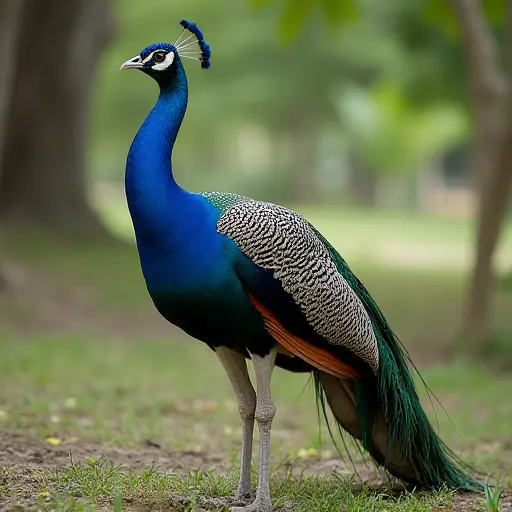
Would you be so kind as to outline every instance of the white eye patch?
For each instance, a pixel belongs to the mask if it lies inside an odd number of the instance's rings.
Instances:
[[[174,59],[174,53],[171,51],[166,54],[164,61],[155,64],[150,68],[157,71],[161,71],[165,70],[173,63]],[[160,53],[162,50],[157,50],[147,56],[142,62],[144,64],[149,62],[152,60],[155,53]]]

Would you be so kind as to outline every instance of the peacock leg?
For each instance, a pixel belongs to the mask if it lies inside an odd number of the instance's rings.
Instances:
[[[260,457],[258,486],[255,501],[250,505],[246,507],[236,507],[231,509],[231,512],[268,512],[272,511],[272,507],[270,494],[269,479],[270,466],[269,462],[270,450],[270,433],[272,421],[275,414],[276,409],[271,396],[270,387],[271,377],[275,362],[276,356],[276,350],[272,349],[268,355],[263,357],[253,354],[250,355],[253,362],[256,380],[256,406],[255,417],[258,423],[260,434]]]
[[[226,347],[220,347],[216,349],[216,353],[226,372],[237,397],[239,411],[242,421],[242,437],[241,460],[240,478],[237,490],[235,495],[235,499],[241,499],[246,496],[252,494],[250,478],[251,474],[251,464],[254,422],[256,403],[256,396],[248,374],[246,361],[244,356]]]

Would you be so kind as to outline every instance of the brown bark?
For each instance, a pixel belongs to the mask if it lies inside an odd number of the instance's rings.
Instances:
[[[111,21],[107,0],[54,0],[47,2],[36,0],[25,0],[20,37],[24,44],[18,45],[14,54],[17,63],[12,99],[8,117],[8,131],[4,156],[4,172],[0,195],[0,213],[8,223],[38,226],[74,234],[106,235],[106,232],[89,206],[86,199],[85,158],[86,125],[91,86],[97,61],[111,33]]]
[[[2,174],[2,153],[4,144],[7,125],[6,121],[8,108],[12,87],[13,65],[14,61],[13,57],[14,49],[16,43],[23,0],[3,0],[0,4],[0,62],[2,67],[2,71],[0,75],[0,185]],[[1,252],[0,255],[0,290],[6,286],[7,279],[5,269],[5,265]]]
[[[23,0],[3,0],[0,3],[0,61],[2,64],[2,72],[0,75],[0,178],[1,176],[2,161],[1,156],[4,143],[6,128],[6,120],[11,89],[11,85],[13,74],[13,66],[14,60],[13,56],[15,44],[17,37],[20,18]]]
[[[475,123],[474,154],[475,173],[474,180],[478,195],[477,220],[476,256],[470,283],[463,333],[463,342],[469,345],[475,350],[483,350],[488,341],[490,328],[489,311],[494,278],[493,265],[493,256],[499,240],[499,235],[505,219],[512,181],[512,170],[510,166],[512,155],[512,123],[510,119],[511,98],[507,73],[500,64],[496,45],[490,27],[486,22],[479,0],[452,0],[461,24],[464,45],[468,62],[472,106]]]

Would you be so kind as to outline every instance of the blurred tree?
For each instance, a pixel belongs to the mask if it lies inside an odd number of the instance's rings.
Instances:
[[[512,2],[468,0],[451,0],[461,27],[463,46],[467,57],[471,104],[475,123],[474,150],[475,182],[479,194],[477,222],[476,259],[470,285],[470,291],[465,320],[464,343],[468,343],[476,349],[483,349],[489,340],[489,307],[494,278],[493,257],[506,216],[512,183]],[[505,20],[507,43],[506,54],[502,60],[498,47],[489,19],[485,17],[484,6],[497,20]]]
[[[227,67],[237,68],[238,72],[225,86],[229,96],[236,99],[234,111],[240,121],[247,123],[248,118],[254,123],[262,125],[272,133],[276,148],[288,146],[286,190],[281,198],[289,201],[308,202],[318,201],[319,190],[316,176],[319,158],[319,142],[325,132],[338,122],[334,101],[340,86],[349,81],[366,85],[377,77],[390,59],[390,50],[384,43],[377,53],[361,41],[371,27],[360,27],[357,31],[345,32],[340,45],[332,45],[321,29],[312,22],[291,48],[276,48],[270,37],[258,41],[262,29],[256,32],[254,38],[244,38],[239,45],[237,54],[231,63],[222,63]],[[356,59],[352,49],[359,41],[359,51]],[[251,59],[240,60],[240,56],[252,53]]]
[[[467,116],[465,110],[447,102],[432,102],[427,105],[412,101],[403,94],[400,86],[383,76],[369,88],[355,85],[345,87],[337,102],[343,132],[350,145],[353,159],[349,197],[361,200],[370,205],[407,204],[412,208],[417,208],[418,192],[412,184],[419,174],[427,170],[436,157],[455,147],[467,139],[468,127]]]
[[[370,0],[317,0],[313,2],[305,0],[277,0],[283,7],[279,30],[291,39],[303,29],[308,16],[316,10],[324,13],[324,17],[330,26],[344,23],[347,12],[352,19],[358,13],[368,16],[368,7],[387,10],[387,16],[383,17],[390,27],[396,28],[397,20],[414,50],[423,49],[428,45],[437,52],[434,60],[422,55],[422,64],[427,63],[430,70],[437,68],[438,73],[431,73],[427,80],[418,80],[418,75],[411,75],[410,91],[416,92],[416,100],[431,101],[439,91],[457,93],[462,85],[460,77],[469,76],[469,97],[475,128],[473,151],[475,190],[478,197],[476,259],[471,279],[463,331],[463,342],[476,350],[483,349],[489,338],[489,307],[494,278],[493,257],[505,219],[512,185],[512,2],[500,0],[425,0],[418,2],[395,0],[378,5]],[[442,28],[454,41],[461,40],[462,46],[444,44],[438,36],[433,37],[432,24]],[[466,58],[467,75],[461,73],[456,54],[462,49]],[[275,3],[275,0],[251,0],[253,4],[263,6]],[[500,44],[504,40],[506,51],[500,53]],[[389,23],[390,13],[396,19]]]
[[[0,214],[10,223],[40,226],[69,233],[109,236],[88,205],[86,198],[85,171],[85,133],[90,90],[97,61],[112,32],[113,26],[107,0],[53,0],[49,2],[26,0],[22,8],[19,38],[22,42],[10,52],[15,64],[12,92],[10,96],[3,150],[3,173],[0,191]],[[2,61],[2,79],[5,72],[5,61]],[[2,0],[3,8],[10,3]]]
[[[1,183],[3,162],[2,159],[2,149],[4,146],[7,127],[7,116],[9,100],[12,87],[13,67],[13,57],[15,45],[17,38],[23,0],[3,0],[0,4],[0,61],[2,64],[2,72],[0,75],[0,185]],[[4,287],[6,282],[5,269],[5,265],[0,252],[0,289]]]

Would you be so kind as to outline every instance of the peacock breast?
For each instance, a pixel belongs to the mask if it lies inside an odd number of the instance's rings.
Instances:
[[[186,286],[176,287],[166,289],[150,290],[150,294],[155,305],[160,314],[171,323],[179,327],[191,336],[204,342],[213,347],[222,345],[237,346],[240,342],[249,343],[254,337],[254,343],[264,335],[264,327],[261,317],[253,307],[234,272],[227,269],[216,268],[216,273],[212,273],[209,280],[205,280],[200,283],[196,281],[193,286],[189,281]]]
[[[204,201],[199,201],[192,195],[182,193],[167,200],[165,207],[160,210],[143,209],[143,213],[134,217],[134,226],[138,251],[143,274],[149,291],[152,295],[171,294],[179,295],[188,294],[193,295],[210,283],[225,275],[228,268],[224,255],[223,239],[216,229],[218,213]]]
[[[253,307],[243,289],[235,270],[235,263],[240,256],[240,250],[230,239],[216,230],[219,213],[204,197],[189,198],[177,208],[176,202],[168,207],[174,212],[166,218],[159,217],[158,222],[144,223],[135,226],[137,244],[143,274],[148,291],[157,309],[163,317],[192,336],[214,346],[229,344],[234,345],[237,341],[260,337],[264,329],[261,317]]]

